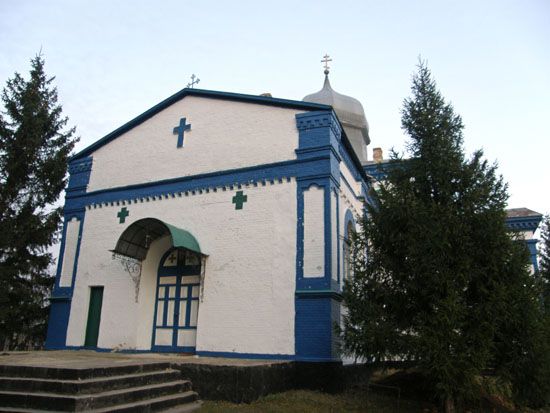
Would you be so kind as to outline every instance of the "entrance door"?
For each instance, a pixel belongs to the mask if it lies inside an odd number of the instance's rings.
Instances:
[[[101,314],[103,291],[103,287],[91,287],[90,292],[90,298],[88,315],[84,347],[97,347]]]
[[[194,352],[196,347],[196,337],[199,300],[201,261],[198,254],[182,249],[174,249],[165,254],[159,267],[156,297],[156,302],[152,349],[156,351],[179,352]]]

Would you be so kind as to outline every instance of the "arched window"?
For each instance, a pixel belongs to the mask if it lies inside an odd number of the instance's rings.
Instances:
[[[344,280],[352,276],[351,258],[352,246],[351,244],[353,236],[354,230],[354,225],[352,220],[349,220],[346,225],[343,246],[343,254],[344,262],[343,260],[344,270]]]

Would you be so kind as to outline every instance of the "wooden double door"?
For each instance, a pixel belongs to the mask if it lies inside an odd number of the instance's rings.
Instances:
[[[200,292],[201,256],[195,253],[184,249],[172,249],[164,255],[159,266],[157,280],[155,313],[152,342],[152,350],[167,352],[183,352],[194,353],[196,348],[196,339]]]

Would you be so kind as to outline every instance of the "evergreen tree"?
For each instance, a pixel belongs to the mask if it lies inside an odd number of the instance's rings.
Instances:
[[[540,263],[540,273],[543,291],[543,297],[546,313],[550,318],[550,215],[546,215],[543,220],[541,228]]]
[[[482,151],[475,152],[468,160],[463,153],[462,119],[442,97],[426,65],[421,62],[412,84],[412,97],[405,100],[402,112],[402,127],[409,137],[407,148],[409,159],[404,159],[394,152],[387,168],[387,177],[372,194],[367,216],[362,222],[362,230],[356,237],[352,259],[354,277],[345,283],[344,301],[348,309],[343,328],[344,352],[376,363],[395,360],[411,363],[424,373],[431,391],[449,413],[457,404],[474,397],[482,371],[497,362],[497,350],[510,350],[502,346],[497,348],[496,339],[513,338],[519,333],[515,327],[508,328],[503,316],[511,310],[508,306],[513,300],[524,303],[537,295],[528,271],[528,257],[525,245],[513,240],[505,225],[506,213],[507,187],[493,165],[484,160]],[[537,313],[535,308],[529,307],[526,314],[515,314],[513,320],[520,320]],[[515,366],[509,365],[501,370],[511,379]],[[523,295],[517,299],[513,290],[518,287]],[[501,357],[498,362],[509,363],[509,358]]]
[[[25,80],[18,72],[8,81],[2,93],[4,110],[0,115],[0,235],[0,329],[0,345],[14,347],[25,344],[16,341],[39,342],[44,338],[47,314],[46,299],[53,282],[49,269],[53,259],[48,249],[54,242],[61,220],[61,208],[54,206],[66,184],[68,158],[77,140],[74,136],[74,128],[66,130],[67,118],[62,116],[62,109],[57,100],[57,89],[52,86],[53,78],[46,78],[43,56],[37,55],[31,62],[30,80]]]

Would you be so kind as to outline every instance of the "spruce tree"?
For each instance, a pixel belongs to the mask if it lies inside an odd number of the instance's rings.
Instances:
[[[53,78],[48,78],[44,70],[44,59],[39,55],[31,60],[30,79],[26,80],[18,73],[8,80],[2,94],[4,110],[0,115],[0,235],[0,329],[0,345],[20,348],[44,338],[47,313],[47,297],[53,281],[49,268],[53,260],[48,250],[55,241],[61,220],[61,207],[54,206],[66,184],[68,158],[77,140],[74,136],[74,128],[66,129],[68,119],[62,116],[62,107],[58,104],[56,88],[52,86]]]
[[[361,231],[356,237],[352,259],[354,277],[345,283],[344,302],[348,309],[343,328],[344,352],[361,357],[373,363],[383,363],[390,360],[401,361],[414,365],[426,378],[430,390],[447,412],[454,411],[456,406],[476,397],[479,377],[485,369],[494,367],[497,362],[508,363],[510,358],[496,358],[497,350],[508,350],[495,342],[503,338],[507,325],[502,317],[512,310],[507,307],[513,300],[524,302],[536,295],[528,270],[529,263],[525,244],[514,241],[505,225],[507,189],[494,164],[488,164],[480,150],[467,159],[463,152],[463,122],[438,90],[425,63],[421,62],[412,83],[412,97],[405,100],[402,112],[402,127],[408,136],[407,160],[393,151],[387,171],[387,177],[372,194]],[[506,331],[510,340],[519,333],[515,327]],[[516,366],[508,365],[505,370],[510,380]],[[513,292],[520,284],[523,297],[517,298]],[[517,313],[514,320],[525,319],[525,315]],[[533,308],[529,307],[527,316],[533,315]]]
[[[541,278],[543,293],[543,300],[546,314],[550,317],[550,215],[546,215],[543,219],[541,229],[540,260],[540,267],[539,274]]]

